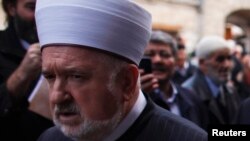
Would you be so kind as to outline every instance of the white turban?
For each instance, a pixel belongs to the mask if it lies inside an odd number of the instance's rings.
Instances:
[[[79,45],[83,47],[88,47],[110,52],[130,60],[138,65],[144,52],[144,50],[150,38],[151,28],[151,15],[146,11],[131,1],[125,0],[38,0],[37,2],[35,15],[39,39],[41,47],[45,47],[49,45],[58,44]]]
[[[203,59],[204,59],[213,53],[218,50],[228,48],[229,50],[229,46],[225,39],[221,38],[223,37],[215,36],[207,36],[203,38],[199,41],[199,42],[196,47],[195,53],[198,58]]]

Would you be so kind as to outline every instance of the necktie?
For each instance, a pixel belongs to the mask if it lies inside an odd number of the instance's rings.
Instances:
[[[226,89],[224,86],[220,86],[219,90],[219,94],[217,98],[218,105],[222,115],[225,121],[228,122],[228,117],[229,119],[228,115],[228,111],[226,99],[227,90]]]
[[[220,103],[224,106],[226,106],[226,97],[225,99],[226,95],[226,91],[227,92],[225,87],[223,85],[219,87],[219,92],[218,99]]]

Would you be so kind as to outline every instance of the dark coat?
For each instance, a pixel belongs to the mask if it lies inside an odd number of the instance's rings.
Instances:
[[[186,74],[184,76],[178,71],[177,70],[175,71],[173,76],[171,80],[177,84],[181,85],[181,84],[189,78],[195,73],[197,69],[196,66],[192,65],[189,61],[188,63],[189,63],[188,69],[187,67]]]
[[[203,130],[191,122],[185,119],[175,115],[171,113],[166,110],[161,108],[152,102],[153,101],[148,100],[146,107],[142,113],[132,126],[116,141],[173,141],[207,141],[207,133]],[[40,137],[38,141],[73,141],[62,134],[60,130],[54,127],[48,130]]]
[[[247,98],[247,99],[243,101],[238,112],[236,119],[236,124],[246,124],[250,125],[250,98]]]
[[[0,139],[7,139],[11,141],[17,140],[24,141],[32,141],[36,140],[39,135],[47,128],[53,126],[53,122],[43,117],[28,110],[29,103],[27,99],[31,91],[34,87],[34,85],[30,87],[30,92],[26,94],[24,98],[18,102],[11,98],[9,93],[6,87],[6,81],[10,75],[14,72],[21,62],[26,52],[26,51],[22,46],[18,38],[15,33],[15,30],[11,24],[6,30],[0,32]],[[36,82],[32,83],[36,85]]]
[[[209,113],[209,124],[225,124],[232,123],[234,118],[235,118],[235,113],[237,112],[239,103],[239,98],[235,90],[233,93],[228,92],[226,95],[226,103],[227,103],[226,107],[226,111],[222,110],[220,110],[220,108],[218,104],[216,99],[214,98],[205,78],[204,74],[199,70],[194,74],[194,75],[185,82],[184,83],[182,86],[192,91],[199,96],[208,109]],[[225,119],[225,113],[223,112],[226,112],[228,116]]]
[[[207,121],[208,123],[207,113],[206,109],[204,105],[197,95],[196,95],[187,89],[175,84],[176,90],[177,88],[178,93],[176,96],[176,103],[178,106],[179,107],[181,116],[195,123],[201,127],[205,129],[207,128]],[[152,92],[154,93],[150,93],[149,95],[154,102],[158,105],[163,108],[168,109],[168,105],[167,104],[160,94],[158,93]]]

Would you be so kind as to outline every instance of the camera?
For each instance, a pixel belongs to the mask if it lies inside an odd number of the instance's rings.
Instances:
[[[143,69],[146,74],[151,73],[152,73],[152,63],[150,58],[148,57],[143,57],[139,64],[139,68],[142,69]]]

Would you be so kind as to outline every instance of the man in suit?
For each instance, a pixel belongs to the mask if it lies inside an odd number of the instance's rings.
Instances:
[[[112,141],[116,140],[121,141],[135,140],[140,141],[151,140],[178,141],[182,140],[191,141],[198,141],[207,140],[207,134],[202,129],[188,121],[172,114],[156,106],[146,97],[142,93],[140,89],[139,72],[138,66],[150,36],[151,26],[151,17],[149,13],[131,1],[122,0],[39,0],[36,6],[36,20],[40,42],[42,50],[42,72],[47,80],[50,90],[49,95],[51,111],[56,126],[46,131],[39,139],[39,141],[64,141],[77,140],[104,141],[102,140]]]
[[[190,91],[180,86],[172,81],[172,78],[175,72],[176,59],[177,51],[175,40],[171,35],[162,31],[153,31],[151,35],[150,41],[144,52],[144,56],[151,58],[152,66],[153,70],[151,74],[142,73],[141,78],[142,91],[149,95],[155,103],[164,108],[175,114],[183,117],[195,123],[201,127],[206,128],[207,119],[206,110],[200,100],[198,96],[195,95]]]
[[[2,139],[17,140],[34,141],[44,130],[53,125],[53,122],[27,109],[29,105],[28,99],[40,75],[41,67],[41,56],[36,29],[34,15],[35,6],[36,0],[2,0],[2,5],[7,16],[6,22],[8,23],[7,28],[0,32],[0,126],[0,136]]]
[[[193,65],[191,63],[188,59],[187,54],[185,50],[185,48],[178,48],[176,55],[176,69],[174,74],[172,78],[173,82],[174,82],[180,85],[186,80],[193,75],[197,68]]]
[[[222,38],[218,36],[207,36],[202,39],[196,46],[196,55],[199,60],[199,68],[197,72],[183,84],[184,87],[189,89],[193,91],[201,98],[203,102],[209,110],[209,124],[227,124],[231,123],[238,108],[239,99],[237,94],[233,88],[227,85],[229,80],[232,68],[232,62],[230,49],[226,41]]]

